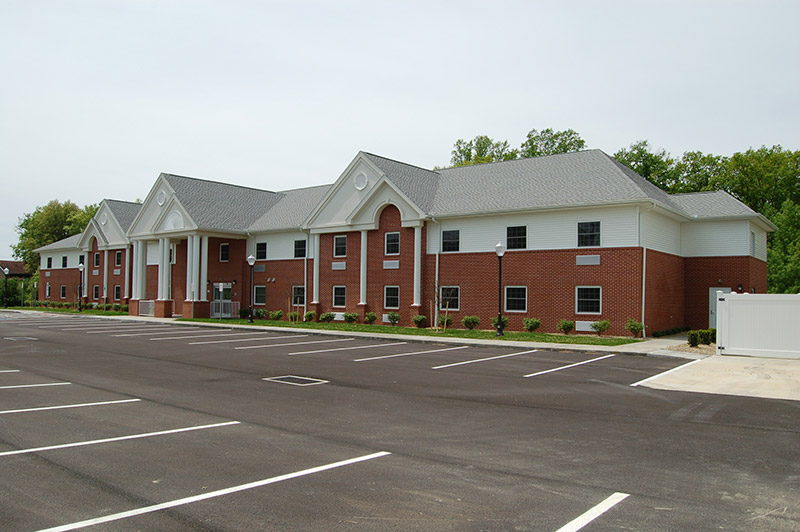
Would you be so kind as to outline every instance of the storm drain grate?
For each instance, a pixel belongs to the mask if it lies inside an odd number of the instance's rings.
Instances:
[[[330,381],[325,380],[289,375],[284,376],[267,378],[263,378],[264,381],[270,381],[293,385],[296,386],[309,386],[327,383]]]

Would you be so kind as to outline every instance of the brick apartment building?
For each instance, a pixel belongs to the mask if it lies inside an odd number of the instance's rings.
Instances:
[[[559,319],[575,320],[578,330],[589,330],[592,321],[611,320],[611,334],[623,334],[627,318],[641,320],[650,332],[681,326],[708,327],[715,309],[715,290],[766,292],[766,237],[776,226],[725,192],[669,195],[598,149],[581,152],[432,171],[360,151],[334,184],[275,192],[161,173],[142,204],[105,200],[84,233],[41,248],[40,299],[76,299],[80,275],[76,267],[83,262],[84,302],[129,303],[131,314],[196,317],[236,315],[252,301],[254,308],[325,312],[366,314],[374,311],[383,322],[389,312],[397,312],[406,326],[416,314],[427,315],[431,324],[439,313],[447,311],[458,327],[463,316],[476,315],[487,329],[498,310],[498,295],[510,328],[520,330],[524,316],[541,318],[543,331],[554,331]],[[498,242],[507,248],[502,260],[502,292],[498,293]],[[249,256],[255,258],[251,287]]]

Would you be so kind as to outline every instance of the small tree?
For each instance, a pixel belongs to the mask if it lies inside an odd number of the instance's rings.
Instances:
[[[334,318],[335,314],[331,312],[325,312],[320,315],[319,320],[319,321],[327,323],[331,322]]]
[[[462,319],[462,323],[467,329],[471,330],[478,326],[480,322],[479,318],[476,316],[466,316]]]
[[[316,317],[316,311],[312,310],[308,310],[304,315],[304,321],[309,322],[313,322]]]
[[[426,320],[427,322],[427,317],[423,315],[414,315],[412,318],[412,322],[419,328],[423,328],[425,325]]]
[[[575,324],[573,321],[562,319],[557,323],[557,329],[561,331],[567,336],[573,329],[574,331]]]
[[[287,317],[289,321],[294,323],[299,322],[300,318],[300,313],[296,311],[292,311],[287,314]]]
[[[441,314],[440,314],[438,318],[438,325],[441,327],[446,327],[444,328],[451,326],[453,322],[453,319],[451,315]]]
[[[400,314],[396,312],[391,312],[387,314],[387,318],[390,324],[394,326],[400,321]]]
[[[589,326],[598,333],[598,336],[602,335],[603,332],[607,331],[610,327],[610,320],[602,320],[600,321],[594,322]]]
[[[377,314],[374,312],[367,312],[364,319],[365,323],[370,324],[374,323],[377,319]]]
[[[278,321],[281,320],[284,314],[284,312],[283,311],[279,309],[279,310],[272,311],[269,313],[271,321],[272,320]]]
[[[354,312],[347,312],[343,315],[345,322],[350,323],[354,323],[356,322],[358,318],[358,314]]]
[[[526,330],[531,333],[537,330],[541,325],[541,320],[534,318],[523,318],[523,325]]]
[[[625,329],[629,331],[634,337],[638,337],[639,334],[643,331],[644,325],[640,322],[632,318],[628,318],[627,323],[626,321]]]

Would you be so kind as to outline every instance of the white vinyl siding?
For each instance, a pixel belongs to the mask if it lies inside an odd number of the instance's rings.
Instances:
[[[62,269],[62,259],[65,255],[67,258],[67,268],[76,270],[79,263],[79,256],[84,253],[80,251],[72,251],[58,250],[60,251],[51,252],[50,254],[44,253],[40,255],[40,268],[47,269],[47,259],[49,258],[53,260],[50,269]]]
[[[747,221],[711,221],[707,222],[691,222],[682,224],[682,256],[687,257],[720,256],[745,256],[749,255],[751,224]]]
[[[762,229],[750,223],[750,230],[755,236],[755,250],[754,257],[767,262],[767,233]]]
[[[428,223],[427,244],[427,253],[437,253],[439,246],[439,230],[460,230],[460,252],[495,252],[494,247],[498,242],[507,242],[507,228],[511,226],[527,226],[527,250],[568,249],[577,248],[577,223],[587,221],[601,221],[601,248],[620,247],[636,247],[638,243],[638,224],[637,207],[631,206],[588,209],[577,209],[546,211],[523,214],[483,216],[441,220],[440,224]]]
[[[641,245],[646,248],[679,256],[681,255],[681,223],[666,216],[651,211],[641,212]]]
[[[286,232],[262,234],[256,236],[256,242],[261,243],[266,243],[267,247],[267,261],[284,260],[295,259],[295,240],[307,240],[307,234],[297,231],[288,231]],[[307,249],[308,258],[312,258],[313,248],[311,241],[308,242]]]

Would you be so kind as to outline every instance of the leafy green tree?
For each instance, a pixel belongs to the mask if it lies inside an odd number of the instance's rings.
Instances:
[[[764,146],[756,150],[751,148],[744,152],[737,152],[728,161],[726,173],[713,183],[715,188],[726,190],[754,210],[764,214],[768,206],[777,211],[781,209],[785,200],[790,200],[796,204],[800,204],[800,151],[793,152],[783,149],[779,144],[768,148]]]
[[[68,200],[62,203],[57,200],[52,200],[46,205],[37,207],[34,212],[25,214],[19,221],[16,230],[19,235],[19,240],[17,244],[12,246],[14,257],[25,262],[26,270],[30,273],[36,272],[38,268],[38,256],[33,250],[81,232],[97,211],[98,205],[87,205],[82,209],[72,202]]]
[[[713,190],[723,181],[727,171],[728,157],[706,154],[700,151],[684,152],[682,159],[675,163],[674,168],[676,175],[676,181],[669,192],[676,193],[708,191]]]
[[[669,153],[664,150],[653,152],[648,140],[641,140],[632,144],[627,148],[623,148],[614,154],[615,159],[630,168],[649,181],[655,184],[664,190],[669,192],[677,188],[680,182],[679,174],[676,168],[676,162]]]
[[[480,135],[469,141],[461,139],[457,140],[451,153],[451,164],[454,166],[463,166],[516,159],[518,155],[518,150],[511,149],[507,141],[495,141],[489,137],[484,135]]]
[[[768,249],[768,284],[770,293],[800,293],[800,205],[790,200],[786,200],[778,211],[771,216],[772,222],[779,227],[771,236]]]
[[[551,127],[540,131],[533,129],[527,134],[527,139],[522,143],[519,153],[520,158],[528,158],[546,155],[558,154],[578,151],[584,149],[586,145],[585,141],[576,131],[569,129],[562,131],[554,131]]]

